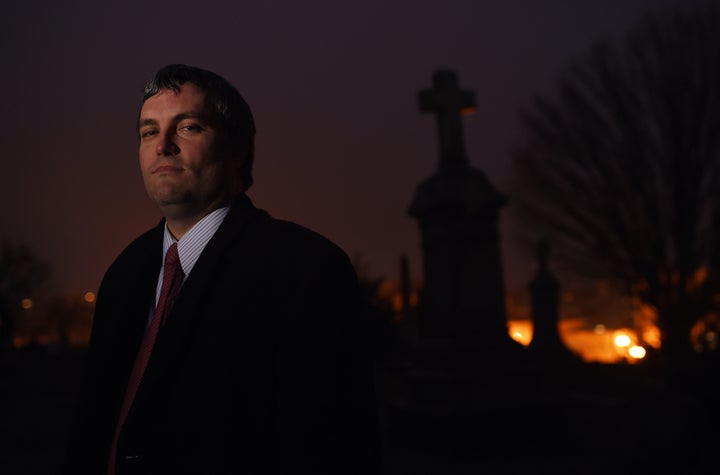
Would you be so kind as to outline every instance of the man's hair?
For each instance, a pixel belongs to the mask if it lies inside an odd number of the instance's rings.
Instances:
[[[226,131],[231,142],[243,155],[240,176],[245,190],[253,184],[252,170],[254,155],[254,146],[255,128],[253,116],[249,106],[234,86],[222,77],[212,72],[196,67],[180,64],[170,64],[157,71],[154,76],[144,87],[143,103],[149,98],[166,89],[179,92],[180,86],[187,82],[192,83],[204,92],[206,103],[215,114]]]

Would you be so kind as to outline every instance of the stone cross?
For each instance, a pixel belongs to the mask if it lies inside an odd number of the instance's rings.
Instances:
[[[434,73],[432,89],[424,90],[419,93],[420,112],[431,112],[436,115],[439,137],[440,159],[440,167],[443,168],[449,165],[466,165],[467,161],[464,145],[461,117],[475,111],[475,99],[473,91],[461,91],[459,88],[456,73],[450,70],[441,70]]]

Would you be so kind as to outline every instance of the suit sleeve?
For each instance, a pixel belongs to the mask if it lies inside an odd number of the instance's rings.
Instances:
[[[333,247],[333,251],[313,258],[290,300],[291,319],[284,337],[278,359],[278,436],[287,453],[295,455],[284,460],[296,468],[303,466],[313,473],[380,474],[381,458],[381,442],[368,320],[361,303],[357,277],[347,256]]]

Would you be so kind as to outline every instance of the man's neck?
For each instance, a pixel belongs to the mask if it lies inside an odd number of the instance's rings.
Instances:
[[[199,210],[190,211],[186,209],[182,210],[178,209],[177,206],[168,206],[161,208],[169,231],[176,240],[180,240],[191,228],[206,216],[216,210],[222,207],[229,206],[230,200],[218,200],[203,209]]]

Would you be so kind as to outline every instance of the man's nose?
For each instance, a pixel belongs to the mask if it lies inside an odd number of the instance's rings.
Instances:
[[[180,150],[175,141],[176,138],[174,133],[170,132],[165,132],[159,137],[160,139],[157,143],[157,148],[156,153],[159,155],[168,156],[177,154]]]

